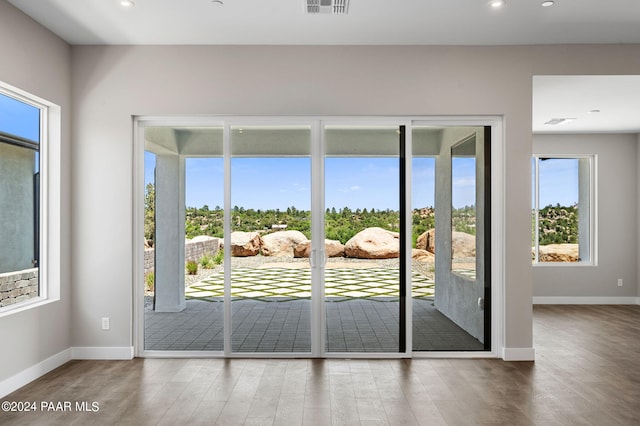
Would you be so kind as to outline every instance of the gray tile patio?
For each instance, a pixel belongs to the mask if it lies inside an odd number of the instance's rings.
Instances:
[[[232,291],[232,329],[231,344],[233,352],[310,352],[311,275],[308,267],[287,268],[280,265],[266,268],[236,267],[231,271]],[[398,352],[399,316],[397,278],[397,268],[381,267],[338,267],[325,270],[325,298],[327,326],[326,343],[328,352]],[[145,350],[203,351],[223,351],[223,315],[224,273],[219,271],[186,288],[187,308],[181,313],[160,313],[147,309],[145,313]],[[483,345],[443,315],[433,307],[434,282],[429,276],[414,272],[412,276],[413,302],[413,349],[421,351],[470,350],[483,350]]]
[[[306,299],[275,302],[267,302],[255,300],[237,300],[232,302],[232,349],[237,352],[310,352],[310,301]],[[398,303],[392,301],[384,302],[361,299],[326,303],[327,331],[327,351],[332,352],[398,352]],[[223,302],[188,300],[186,310],[178,313],[158,313],[150,310],[145,313],[145,350],[206,351],[223,351]],[[413,299],[413,349],[420,351],[468,350],[483,350],[482,344],[435,309],[430,299]]]

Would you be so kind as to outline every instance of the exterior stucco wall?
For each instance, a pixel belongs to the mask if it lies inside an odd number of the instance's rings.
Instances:
[[[34,250],[34,164],[35,154],[33,150],[4,143],[0,143],[0,208],[3,212],[0,216],[0,234],[2,238],[2,244],[0,244],[0,273],[33,268]]]

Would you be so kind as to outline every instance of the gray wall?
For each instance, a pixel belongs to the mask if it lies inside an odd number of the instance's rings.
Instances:
[[[0,234],[2,241],[0,245],[0,273],[23,270],[33,268],[34,250],[34,187],[33,182],[35,158],[35,151],[26,148],[0,143],[0,208],[3,212],[0,216]]]
[[[62,107],[62,147],[61,196],[60,205],[54,200],[53,208],[62,211],[62,218],[55,214],[51,219],[60,230],[61,240],[59,245],[49,247],[54,256],[60,256],[61,268],[56,279],[60,281],[60,301],[29,310],[0,317],[0,333],[3,349],[0,353],[0,382],[66,349],[71,346],[70,327],[70,225],[70,194],[69,190],[70,174],[69,160],[70,96],[70,49],[68,45],[3,0],[0,5],[0,80],[57,104]]]
[[[590,135],[533,135],[533,153],[538,154],[597,154],[597,216],[598,266],[579,266],[575,265],[547,266],[540,265],[533,268],[533,294],[537,297],[632,297],[638,295],[638,191],[638,148],[637,135],[617,134],[594,134]],[[623,287],[617,287],[618,277],[623,279]]]
[[[208,114],[311,115],[376,115],[397,114],[454,115],[501,114],[505,120],[505,181],[502,189],[509,209],[503,224],[506,237],[504,272],[506,282],[505,331],[507,348],[532,348],[532,268],[530,258],[530,233],[532,76],[539,74],[640,74],[640,45],[581,46],[504,46],[500,47],[384,46],[343,47],[307,46],[78,46],[72,48],[74,121],[73,142],[73,216],[72,279],[74,283],[73,342],[75,346],[132,346],[132,168],[132,115]],[[113,329],[108,333],[99,333],[99,317],[111,316]],[[95,245],[96,224],[100,224],[100,246]],[[323,78],[328,75],[340,75],[340,79]]]

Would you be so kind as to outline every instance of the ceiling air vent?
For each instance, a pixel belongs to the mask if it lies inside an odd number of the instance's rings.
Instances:
[[[345,14],[348,12],[348,8],[349,0],[305,0],[307,13],[312,14],[322,13],[329,14]]]
[[[576,118],[553,118],[543,124],[548,125],[557,125],[568,124],[571,122],[576,120]]]

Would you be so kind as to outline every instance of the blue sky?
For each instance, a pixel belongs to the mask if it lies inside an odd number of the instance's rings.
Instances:
[[[570,206],[578,203],[578,159],[563,158],[563,159],[556,158],[542,161],[539,161],[539,207],[544,207],[559,204],[562,206]]]
[[[309,158],[233,158],[232,163],[232,205],[256,209],[285,209],[291,206],[304,210],[310,209],[311,198],[311,175]],[[325,205],[329,208],[391,209],[397,211],[399,194],[398,163],[397,158],[327,158],[325,164]],[[206,204],[211,208],[223,205],[223,162],[221,158],[189,158],[186,162],[186,205],[190,207],[201,207]],[[416,159],[413,164],[414,182],[412,195],[415,207],[433,206],[434,192],[434,159]],[[145,152],[145,183],[153,181],[154,155]]]
[[[39,116],[40,112],[38,108],[29,105],[7,96],[0,94],[0,131],[36,141],[39,141]]]
[[[311,177],[309,158],[233,158],[232,163],[232,206],[257,209],[285,209],[292,206],[302,210],[310,209],[310,196]],[[394,158],[327,158],[325,162],[325,206],[329,208],[398,209],[398,160]],[[189,158],[186,162],[186,205],[190,207],[200,207],[207,205],[211,208],[223,205],[223,158]],[[577,160],[549,160],[540,162],[541,207],[551,204],[572,205],[577,203]],[[415,208],[434,206],[434,158],[415,158],[412,164],[413,179],[412,203]],[[475,159],[456,158],[452,177],[453,205],[457,208],[475,204]],[[153,181],[154,154],[145,153],[145,183]]]

